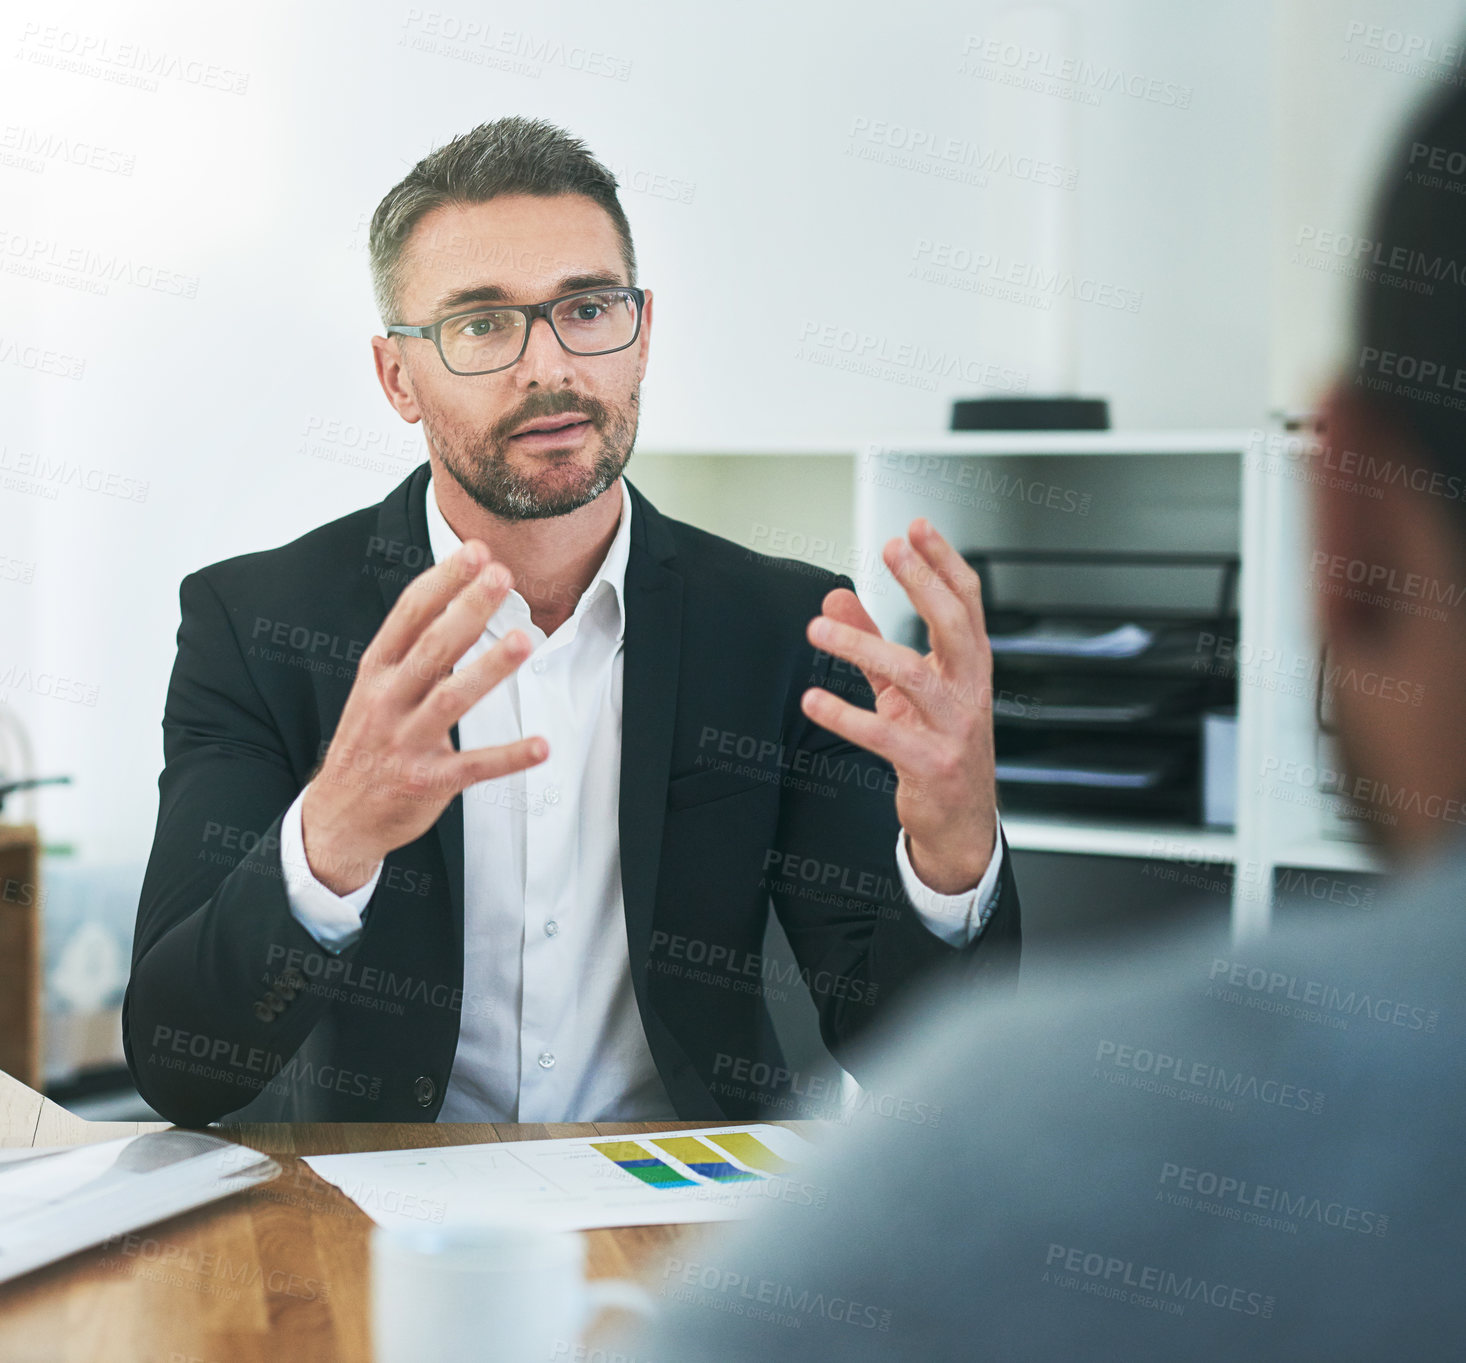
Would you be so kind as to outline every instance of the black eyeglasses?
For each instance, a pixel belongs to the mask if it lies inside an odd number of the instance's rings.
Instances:
[[[638,338],[645,295],[640,287],[616,286],[581,291],[532,305],[505,305],[453,314],[427,326],[389,325],[386,333],[432,339],[448,371],[464,376],[496,372],[514,365],[524,354],[534,319],[545,317],[560,344],[569,353],[582,356],[609,354],[630,347]]]

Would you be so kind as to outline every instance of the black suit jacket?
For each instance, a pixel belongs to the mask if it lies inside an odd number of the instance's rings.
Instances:
[[[183,579],[177,656],[166,697],[158,821],[140,900],[123,1020],[125,1054],[141,1095],[169,1120],[195,1126],[235,1114],[333,1120],[434,1120],[455,1058],[460,1012],[480,1003],[463,992],[463,795],[456,796],[431,831],[387,856],[358,941],[339,955],[323,949],[290,914],[280,867],[280,818],[319,766],[342,711],[361,655],[406,583],[433,563],[424,508],[431,469],[424,463],[384,499],[279,547],[218,562]],[[829,1049],[851,1065],[852,1043],[932,967],[971,972],[975,988],[1006,988],[1016,976],[1020,905],[1005,854],[1000,900],[986,931],[967,949],[952,949],[921,925],[899,881],[893,772],[889,765],[807,720],[798,699],[813,684],[872,701],[859,673],[809,645],[804,631],[828,590],[850,578],[756,552],[662,515],[628,482],[635,509],[625,583],[624,699],[619,834],[627,938],[636,999],[655,1063],[681,1118],[718,1120],[785,1114],[791,1086],[770,1026],[765,990],[808,987]],[[760,956],[771,901],[797,959],[780,963]]]

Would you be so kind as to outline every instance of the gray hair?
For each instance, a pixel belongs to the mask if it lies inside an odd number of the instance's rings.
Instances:
[[[402,253],[418,221],[439,206],[481,203],[506,194],[558,195],[580,193],[604,207],[618,234],[629,283],[636,283],[636,264],[629,223],[618,201],[616,178],[580,140],[544,120],[511,116],[478,126],[425,156],[383,199],[373,214],[369,234],[369,260],[375,303],[384,326],[403,321],[396,313],[402,281]]]

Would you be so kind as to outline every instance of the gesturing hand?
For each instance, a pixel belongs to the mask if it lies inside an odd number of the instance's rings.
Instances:
[[[359,661],[358,671],[320,771],[308,784],[301,811],[306,857],[313,875],[339,895],[365,884],[383,856],[429,830],[453,797],[467,786],[536,765],[548,755],[548,742],[539,737],[459,752],[452,745],[451,728],[485,694],[517,668],[532,650],[525,633],[514,629],[470,665],[455,672],[454,665],[481,635],[512,584],[508,569],[492,561],[484,544],[471,539],[450,557],[414,578],[404,589]]]
[[[824,597],[821,615],[809,622],[808,637],[814,645],[859,667],[875,694],[875,712],[863,710],[816,686],[802,696],[802,709],[813,721],[890,762],[897,773],[896,811],[909,839],[910,864],[924,883],[940,893],[955,893],[975,887],[988,867],[996,834],[996,788],[991,696],[992,656],[986,631],[979,576],[924,517],[909,525],[909,540],[893,538],[885,546],[882,557],[927,625],[932,650],[928,655],[885,639],[854,593],[838,587]]]

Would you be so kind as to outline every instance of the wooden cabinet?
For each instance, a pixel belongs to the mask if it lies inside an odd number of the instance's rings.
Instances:
[[[0,1069],[34,1089],[41,1088],[41,1007],[42,999],[40,850],[35,825],[0,825]]]

